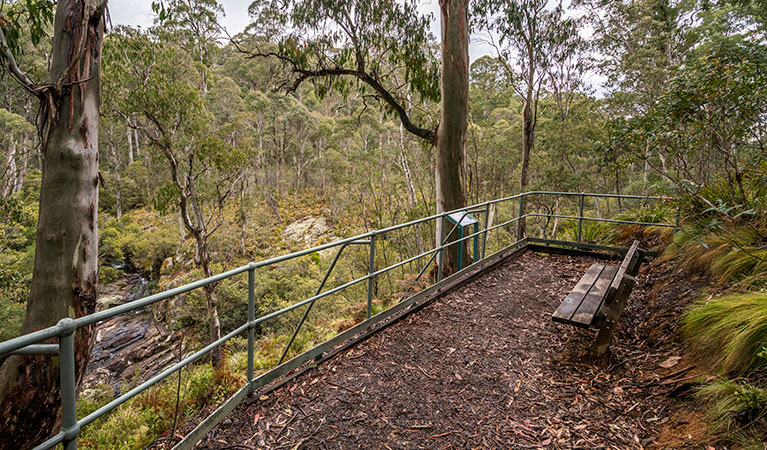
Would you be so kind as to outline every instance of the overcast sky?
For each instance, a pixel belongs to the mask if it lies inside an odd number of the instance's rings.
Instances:
[[[111,0],[109,4],[110,14],[113,25],[126,25],[146,27],[151,26],[154,18],[151,6],[153,0]],[[225,14],[221,21],[231,36],[241,31],[249,24],[250,19],[246,11],[252,0],[218,0],[223,6]],[[432,13],[432,23],[431,30],[435,37],[439,40],[440,32],[438,0],[420,0],[421,9],[424,14]],[[481,56],[488,54],[489,49],[475,40],[470,49],[470,56],[472,61]]]
[[[154,18],[151,6],[153,0],[111,0],[109,4],[110,15],[113,25],[125,25],[146,27],[151,26]],[[250,19],[246,11],[252,0],[218,0],[223,6],[225,14],[221,21],[228,32],[232,36],[241,31],[249,24]],[[440,36],[439,9],[438,0],[419,0],[422,13],[427,14],[432,13],[431,31],[439,41]],[[470,47],[470,57],[472,62],[483,55],[490,54],[491,49],[487,44],[483,44],[478,36],[472,36]],[[590,82],[595,89],[598,97],[603,95],[602,85],[605,78],[593,73],[588,76]],[[570,1],[564,1],[566,8]]]

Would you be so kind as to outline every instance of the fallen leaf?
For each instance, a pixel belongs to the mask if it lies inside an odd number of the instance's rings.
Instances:
[[[456,372],[455,376],[458,380],[462,380],[462,377],[458,374]]]
[[[659,364],[662,367],[668,369],[675,366],[681,360],[681,356],[671,356],[664,361]]]

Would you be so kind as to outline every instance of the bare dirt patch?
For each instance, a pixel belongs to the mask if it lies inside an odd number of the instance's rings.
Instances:
[[[487,272],[430,305],[249,405],[241,405],[200,443],[201,448],[279,449],[314,448],[436,449],[459,448],[644,448],[657,445],[656,438],[673,423],[672,414],[684,402],[666,397],[677,381],[690,373],[689,361],[669,357],[683,356],[672,337],[677,316],[655,317],[656,324],[648,324],[652,313],[646,301],[650,296],[646,265],[641,269],[639,286],[633,292],[608,357],[594,362],[583,357],[596,332],[553,323],[549,317],[594,259],[569,256],[542,255],[528,252]],[[674,443],[681,448],[695,444],[681,436]],[[647,334],[661,326],[652,339]]]

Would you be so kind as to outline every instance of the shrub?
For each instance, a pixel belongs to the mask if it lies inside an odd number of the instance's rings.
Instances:
[[[172,427],[176,416],[176,401],[179,375],[174,374],[158,385],[140,394],[101,419],[84,428],[79,441],[82,448],[115,449],[137,449],[144,448]],[[220,403],[235,390],[245,383],[241,377],[234,376],[227,368],[217,372],[208,364],[189,366],[181,371],[181,383],[178,392],[178,426],[193,417],[200,409],[207,405]],[[81,418],[109,402],[110,398],[101,397],[93,400],[79,399],[77,416]]]
[[[718,434],[727,435],[740,443],[746,448],[763,449],[759,440],[761,423],[758,422],[767,414],[767,390],[742,382],[720,379],[701,388],[697,394],[697,398],[708,404],[706,417],[712,430]]]
[[[583,220],[581,230],[581,242],[594,243],[598,244],[611,242],[613,238],[614,227],[611,223],[585,220]],[[578,235],[578,220],[566,220],[561,227],[561,232],[565,235],[567,240],[573,241],[577,241]]]
[[[99,250],[102,263],[115,265],[122,264],[132,266],[138,270],[158,275],[164,259],[174,255],[179,245],[180,240],[177,229],[172,225],[160,222],[157,226],[151,223],[143,227],[136,223],[139,219],[143,222],[155,219],[151,217],[144,217],[136,215],[126,216],[119,222],[115,220],[108,221],[101,232]]]
[[[123,272],[122,270],[118,269],[108,266],[101,266],[99,269],[99,282],[102,284],[111,283],[119,279]]]

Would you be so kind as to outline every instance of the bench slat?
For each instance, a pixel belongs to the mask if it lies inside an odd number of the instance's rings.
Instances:
[[[571,321],[572,324],[583,327],[590,327],[593,323],[596,315],[607,296],[608,290],[618,270],[618,266],[606,266],[595,282],[593,286],[576,311],[573,315]]]
[[[635,240],[630,248],[627,252],[620,266],[617,274],[614,278],[610,286],[611,291],[606,301],[608,305],[613,302],[615,296],[624,275],[636,276],[641,262],[641,255],[639,251],[639,241]]]
[[[592,286],[606,266],[602,264],[593,264],[583,276],[572,291],[568,295],[552,315],[552,320],[563,323],[571,323],[571,319],[584,299],[588,294]]]

